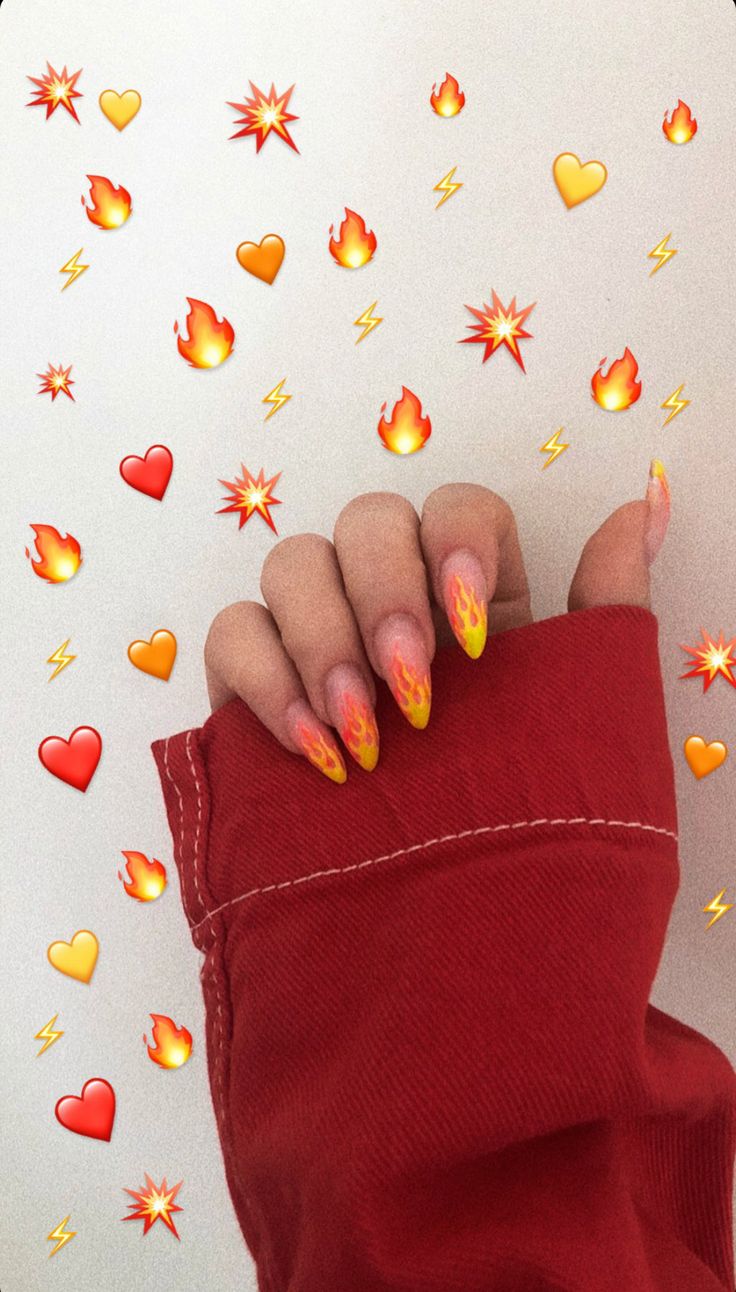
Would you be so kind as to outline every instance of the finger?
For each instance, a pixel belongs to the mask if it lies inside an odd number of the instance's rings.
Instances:
[[[633,604],[648,608],[650,604],[650,586],[649,569],[664,539],[670,515],[670,490],[662,462],[655,460],[651,464],[646,499],[620,506],[588,540],[584,548],[570,588],[567,608],[572,611],[607,604]]]
[[[286,538],[271,549],[264,563],[261,578],[261,590],[278,628],[284,648],[299,674],[312,708],[320,718],[336,727],[350,753],[364,770],[373,770],[378,759],[379,739],[374,710],[375,684],[351,607],[346,595],[334,547],[325,537],[315,534],[303,534]]]
[[[427,497],[422,513],[420,537],[435,598],[444,607],[455,636],[470,658],[478,658],[484,649],[487,631],[496,632],[532,622],[529,588],[512,509],[502,498],[482,485],[459,483],[441,486]]]
[[[358,496],[344,507],[335,524],[334,542],[344,584],[372,668],[387,682],[404,716],[414,727],[425,728],[429,719],[431,700],[430,664],[436,647],[425,568],[419,537],[419,518],[408,500],[393,493],[371,493]]]
[[[210,628],[205,647],[206,678],[212,709],[216,709],[238,695],[280,742],[292,752],[302,754],[330,779],[338,783],[346,781],[345,764],[333,734],[314,712],[308,702],[296,669],[285,649],[273,619],[267,609],[258,603],[250,601],[232,604],[217,615]]]

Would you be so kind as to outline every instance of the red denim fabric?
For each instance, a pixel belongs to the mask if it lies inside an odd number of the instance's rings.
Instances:
[[[262,1292],[711,1292],[734,1287],[730,1194],[735,1146],[736,1074],[712,1042],[648,1004],[678,881],[676,806],[653,615],[640,608],[613,606],[578,612],[493,636],[479,662],[448,649],[433,661],[433,714],[425,732],[410,728],[383,687],[377,705],[382,757],[371,775],[350,764],[347,784],[338,787],[278,744],[242,702],[233,700],[196,729],[155,744],[191,935],[202,953],[210,1082],[230,1189]]]

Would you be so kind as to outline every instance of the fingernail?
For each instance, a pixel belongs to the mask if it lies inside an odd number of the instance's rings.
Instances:
[[[325,679],[325,691],[330,719],[338,731],[347,749],[358,764],[367,771],[373,770],[378,760],[379,750],[379,736],[374,713],[366,683],[359,669],[351,664],[341,664],[332,668]]]
[[[459,643],[470,658],[477,659],[482,653],[487,639],[487,586],[480,562],[470,551],[458,550],[450,554],[443,563],[440,576],[445,608],[453,631]]]
[[[290,735],[300,747],[305,755],[316,768],[336,783],[344,783],[347,778],[345,764],[338,746],[329,729],[319,720],[305,700],[299,699],[288,706],[285,716]]]
[[[669,485],[664,467],[661,461],[654,458],[651,462],[646,495],[646,500],[649,506],[649,512],[644,539],[647,564],[651,565],[659,552],[665,537],[670,517],[671,505]]]
[[[417,623],[410,615],[394,614],[383,620],[376,631],[374,641],[381,672],[386,680],[399,707],[412,726],[421,729],[426,727],[429,719],[431,700],[430,666],[425,644]]]

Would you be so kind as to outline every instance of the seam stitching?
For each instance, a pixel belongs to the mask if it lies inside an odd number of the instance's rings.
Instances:
[[[486,834],[493,834],[504,831],[545,826],[585,825],[636,829],[670,837],[677,843],[678,835],[669,829],[635,821],[631,822],[601,818],[540,818],[530,821],[523,821],[492,826],[487,825],[449,834],[399,849],[391,853],[342,867],[321,870],[298,878],[257,888],[231,899],[205,914],[201,920],[190,927],[192,933],[225,910],[253,896],[292,887],[320,877],[346,874],[373,865],[424,850],[445,842]],[[195,874],[196,870],[196,849],[195,845]]]
[[[207,907],[199,887],[199,857],[202,816],[202,797],[199,779],[191,750],[191,744],[192,730],[187,732],[186,745],[187,758],[195,784],[197,803],[197,821],[194,845],[194,863],[193,872],[194,886],[199,907],[202,914],[199,924],[203,923],[207,917]]]
[[[184,861],[184,807],[182,794],[178,784],[172,774],[168,756],[170,737],[164,743],[164,766],[166,775],[176,793],[179,813],[179,835],[177,849],[183,865]],[[187,917],[189,918],[188,906],[184,878],[182,873],[180,884],[182,899]]]

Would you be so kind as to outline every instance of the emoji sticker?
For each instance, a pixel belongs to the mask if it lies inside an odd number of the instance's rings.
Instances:
[[[345,208],[345,217],[340,226],[339,238],[330,237],[329,248],[331,254],[338,265],[352,269],[359,268],[372,259],[377,247],[377,239],[372,231],[367,231],[363,218],[348,208]],[[334,226],[330,226],[330,235],[334,234]]]
[[[378,425],[378,433],[385,447],[398,455],[407,455],[415,452],[422,448],[431,435],[431,422],[429,416],[423,416],[421,402],[411,390],[402,385],[402,397],[395,403],[389,422],[383,417],[387,404],[383,404],[381,408],[382,415]]]
[[[378,304],[375,300],[353,323],[354,326],[364,328],[361,334],[356,340],[355,345],[359,343],[383,322],[383,318],[373,316],[372,312]]]
[[[192,1054],[192,1036],[186,1027],[177,1028],[172,1019],[166,1016],[150,1014],[153,1023],[152,1042],[149,1046],[145,1034],[143,1040],[147,1046],[149,1058],[161,1067],[167,1069],[175,1069],[184,1065]]]
[[[607,169],[601,161],[594,160],[583,163],[574,153],[561,153],[555,159],[553,165],[553,176],[558,189],[568,209],[573,207],[587,200],[601,190],[607,179]]]
[[[77,1231],[67,1231],[65,1227],[71,1218],[68,1214],[47,1236],[47,1241],[51,1241],[56,1244],[49,1254],[49,1258],[52,1257],[77,1235]]]
[[[706,927],[708,929],[713,925],[735,905],[731,903],[724,904],[720,903],[726,891],[724,887],[719,893],[707,906],[703,908],[703,913],[713,913],[713,917]]]
[[[78,263],[79,257],[83,252],[84,248],[80,248],[66,263],[58,272],[68,275],[67,280],[61,289],[63,291],[90,267],[89,264],[82,264]]]
[[[697,121],[693,118],[688,106],[683,100],[679,99],[676,108],[672,110],[669,120],[665,111],[662,129],[666,137],[671,143],[678,144],[688,143],[692,139],[698,128]]]
[[[465,94],[460,90],[458,82],[454,76],[447,73],[438,91],[435,84],[430,97],[430,104],[436,114],[444,118],[451,118],[460,113],[465,104]]]
[[[65,1034],[62,1030],[53,1030],[54,1024],[58,1016],[58,1012],[35,1034],[34,1039],[39,1040],[43,1040],[44,1043],[41,1048],[37,1053],[36,1057],[39,1057],[59,1039]]]
[[[26,106],[46,106],[46,121],[61,106],[79,123],[73,100],[84,96],[74,88],[83,68],[70,76],[65,65],[62,73],[57,73],[47,61],[47,75],[39,78],[28,76],[29,80],[39,88],[32,92],[33,98]]]
[[[496,293],[492,289],[492,306],[484,304],[479,310],[466,305],[465,308],[480,321],[467,327],[478,335],[460,339],[464,343],[480,343],[485,345],[483,364],[492,356],[501,345],[505,345],[521,369],[525,371],[524,364],[518,345],[518,339],[532,337],[522,326],[534,308],[536,303],[517,311],[515,296],[506,310]]]
[[[126,893],[132,898],[141,902],[149,902],[157,899],[165,889],[167,881],[165,866],[156,859],[149,860],[145,855],[139,852],[122,850],[122,854],[126,861],[127,880],[119,870],[118,877],[122,882]]]
[[[101,110],[107,119],[120,131],[124,130],[137,114],[141,106],[141,95],[135,90],[129,89],[120,94],[110,88],[100,94],[98,102]]]
[[[680,399],[679,396],[684,387],[683,382],[663,403],[660,407],[664,410],[670,410],[667,418],[663,424],[662,430],[682,411],[689,405],[691,401],[687,399]]]
[[[89,197],[92,205],[88,207],[83,196],[81,200],[89,220],[100,229],[109,230],[122,226],[129,218],[132,208],[132,200],[128,191],[122,186],[115,187],[110,180],[102,176],[87,175],[91,185]]]
[[[218,510],[218,514],[233,512],[239,512],[239,530],[243,527],[254,513],[258,513],[275,533],[277,533],[269,508],[274,505],[280,505],[280,501],[273,496],[271,492],[282,472],[278,473],[266,482],[263,468],[256,479],[241,463],[242,475],[233,482],[219,481],[222,485],[232,491],[231,496],[225,499],[230,505]]]
[[[705,630],[701,628],[703,645],[693,648],[681,644],[681,649],[690,654],[698,663],[680,678],[703,676],[704,685],[703,690],[707,691],[717,676],[721,675],[736,689],[736,682],[732,670],[736,664],[736,657],[733,653],[736,643],[736,637],[726,643],[721,631],[717,644]]]
[[[292,93],[295,88],[293,84],[283,95],[277,95],[273,83],[268,96],[264,95],[253,83],[249,82],[253,97],[240,104],[231,102],[227,105],[244,115],[234,123],[244,127],[229,138],[235,139],[254,134],[256,138],[256,150],[258,154],[272,131],[298,153],[298,149],[291,136],[286,124],[298,120],[298,117],[286,111]]]
[[[65,370],[60,363],[56,369],[50,362],[46,372],[36,374],[42,383],[37,394],[51,393],[53,403],[61,392],[74,402],[74,397],[70,389],[71,385],[76,384],[70,378],[72,367],[70,364]]]
[[[162,445],[155,445],[150,447],[142,458],[134,455],[124,458],[118,466],[122,479],[132,488],[157,500],[162,500],[166,492],[173,468],[173,456],[168,448]]]
[[[273,234],[267,234],[258,244],[251,242],[243,242],[236,248],[236,257],[239,263],[246,272],[270,285],[275,281],[282,264],[285,252],[285,244],[279,235]]]
[[[653,276],[659,269],[678,253],[678,249],[674,248],[668,248],[667,243],[672,235],[670,232],[651,251],[647,253],[648,257],[658,261],[650,272],[649,277]]]
[[[175,1186],[169,1188],[165,1177],[159,1187],[155,1186],[152,1179],[146,1173],[145,1178],[145,1187],[138,1191],[125,1188],[125,1192],[135,1199],[134,1203],[128,1205],[131,1214],[121,1218],[125,1221],[140,1220],[144,1221],[143,1237],[147,1234],[153,1225],[159,1220],[179,1239],[172,1215],[183,1210],[181,1206],[175,1204],[174,1201],[183,1182],[179,1181]]]
[[[50,583],[58,584],[67,581],[74,576],[82,563],[81,548],[77,540],[71,535],[62,536],[54,527],[42,524],[31,526],[36,536],[35,546],[39,560],[33,560],[27,547],[24,554],[31,560],[31,565],[36,575]]]
[[[96,770],[102,751],[102,740],[95,728],[80,726],[73,731],[68,741],[60,737],[53,736],[45,738],[38,747],[38,755],[43,766],[54,776],[82,792],[86,791]]]
[[[452,182],[452,178],[457,168],[456,166],[450,170],[446,176],[435,185],[433,191],[444,194],[436,205],[435,209],[439,209],[451,196],[464,185],[460,182]]]
[[[689,767],[697,779],[701,779],[709,775],[725,762],[728,752],[727,746],[722,742],[717,740],[707,743],[700,735],[690,735],[684,743],[684,753]]]
[[[54,680],[57,675],[63,671],[65,667],[76,659],[76,655],[68,654],[64,654],[69,643],[70,639],[66,639],[64,643],[54,651],[52,655],[48,658],[47,663],[56,665],[55,669],[48,679],[49,682]]]
[[[603,358],[591,381],[592,394],[594,399],[602,409],[609,411],[621,411],[627,409],[639,399],[641,392],[641,382],[637,380],[638,363],[627,346],[622,357],[612,362],[608,373],[604,375],[602,370],[607,360]]]
[[[261,402],[274,405],[267,414],[263,421],[268,420],[287,402],[293,397],[288,394],[282,393],[282,388],[287,378],[283,378],[276,387],[263,398]]]
[[[93,1078],[84,1083],[80,1096],[65,1096],[59,1099],[55,1107],[55,1116],[62,1126],[76,1134],[108,1142],[111,1138],[115,1115],[116,1102],[113,1087],[103,1078]]]
[[[563,432],[564,428],[560,428],[540,447],[539,451],[550,455],[541,468],[545,469],[550,465],[569,447],[569,443],[560,443],[558,438]]]
[[[233,348],[235,332],[226,317],[219,321],[212,307],[207,303],[191,298],[186,298],[190,309],[186,320],[187,338],[177,334],[177,344],[180,355],[193,367],[203,369],[217,367],[228,358]],[[174,332],[178,334],[179,326],[177,321],[174,326]]]
[[[90,982],[96,966],[99,950],[99,944],[95,935],[87,929],[76,931],[69,943],[62,941],[54,941],[47,949],[47,956],[50,963],[58,972],[86,984]]]
[[[128,648],[128,656],[133,666],[145,673],[168,682],[176,658],[177,650],[176,636],[168,630],[160,629],[155,631],[149,641],[137,640],[131,643]]]

